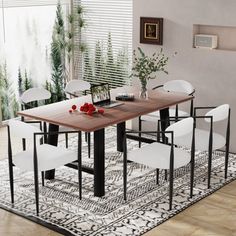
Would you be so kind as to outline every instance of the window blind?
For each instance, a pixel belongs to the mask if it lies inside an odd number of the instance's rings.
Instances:
[[[3,8],[16,7],[22,7],[39,6],[56,5],[58,2],[58,0],[1,0],[1,3],[0,8],[3,7]],[[66,4],[69,3],[69,0],[60,0],[61,5],[62,4]]]
[[[81,61],[79,64],[79,77],[93,84],[108,83],[113,87],[117,87],[129,84],[130,80],[129,76],[130,72],[132,57],[132,0],[81,0],[76,3],[81,4],[83,11],[83,19],[86,25],[81,30],[81,34],[80,43],[82,43],[83,47],[81,54]],[[80,55],[74,55],[78,57]]]

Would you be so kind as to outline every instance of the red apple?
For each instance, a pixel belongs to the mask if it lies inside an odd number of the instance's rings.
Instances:
[[[91,116],[92,116],[93,112],[93,111],[90,110],[86,113]]]
[[[98,113],[100,114],[104,114],[104,109],[98,109]]]
[[[76,110],[77,108],[77,106],[76,105],[72,105],[72,110]]]

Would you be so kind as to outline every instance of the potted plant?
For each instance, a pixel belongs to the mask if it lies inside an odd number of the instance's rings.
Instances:
[[[160,71],[165,73],[168,74],[168,73],[165,69],[166,66],[169,59],[169,58],[164,55],[162,47],[159,52],[154,52],[151,56],[147,56],[139,46],[138,49],[138,55],[134,49],[133,56],[133,63],[132,72],[131,76],[139,78],[141,85],[140,98],[146,99],[148,98],[147,91],[147,86],[148,80],[153,79],[157,78],[156,77],[155,73]]]

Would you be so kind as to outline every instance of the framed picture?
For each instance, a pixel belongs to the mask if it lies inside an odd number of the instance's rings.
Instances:
[[[153,44],[162,45],[163,43],[163,18],[144,17],[141,17],[140,20],[140,43]]]

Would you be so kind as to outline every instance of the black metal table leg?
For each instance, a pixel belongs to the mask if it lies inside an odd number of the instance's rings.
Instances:
[[[123,139],[125,132],[126,127],[126,123],[124,122],[117,124],[117,151],[122,152],[123,152]]]
[[[104,128],[93,132],[95,133],[94,134],[94,196],[100,197],[105,195],[105,139],[105,132]]]
[[[47,143],[51,145],[57,146],[58,142],[58,134],[53,134],[55,135],[48,135],[47,141],[48,141]],[[54,179],[55,175],[55,169],[47,171],[45,173],[45,179]],[[50,124],[49,125],[49,132],[58,132],[59,128],[59,126],[58,125]]]
[[[160,117],[161,121],[165,121],[166,122],[161,122],[161,130],[164,131],[165,131],[166,128],[170,125],[169,116],[169,108],[165,108],[165,109],[160,110]],[[162,139],[165,143],[168,142],[168,139],[166,138],[164,132],[162,135]]]

